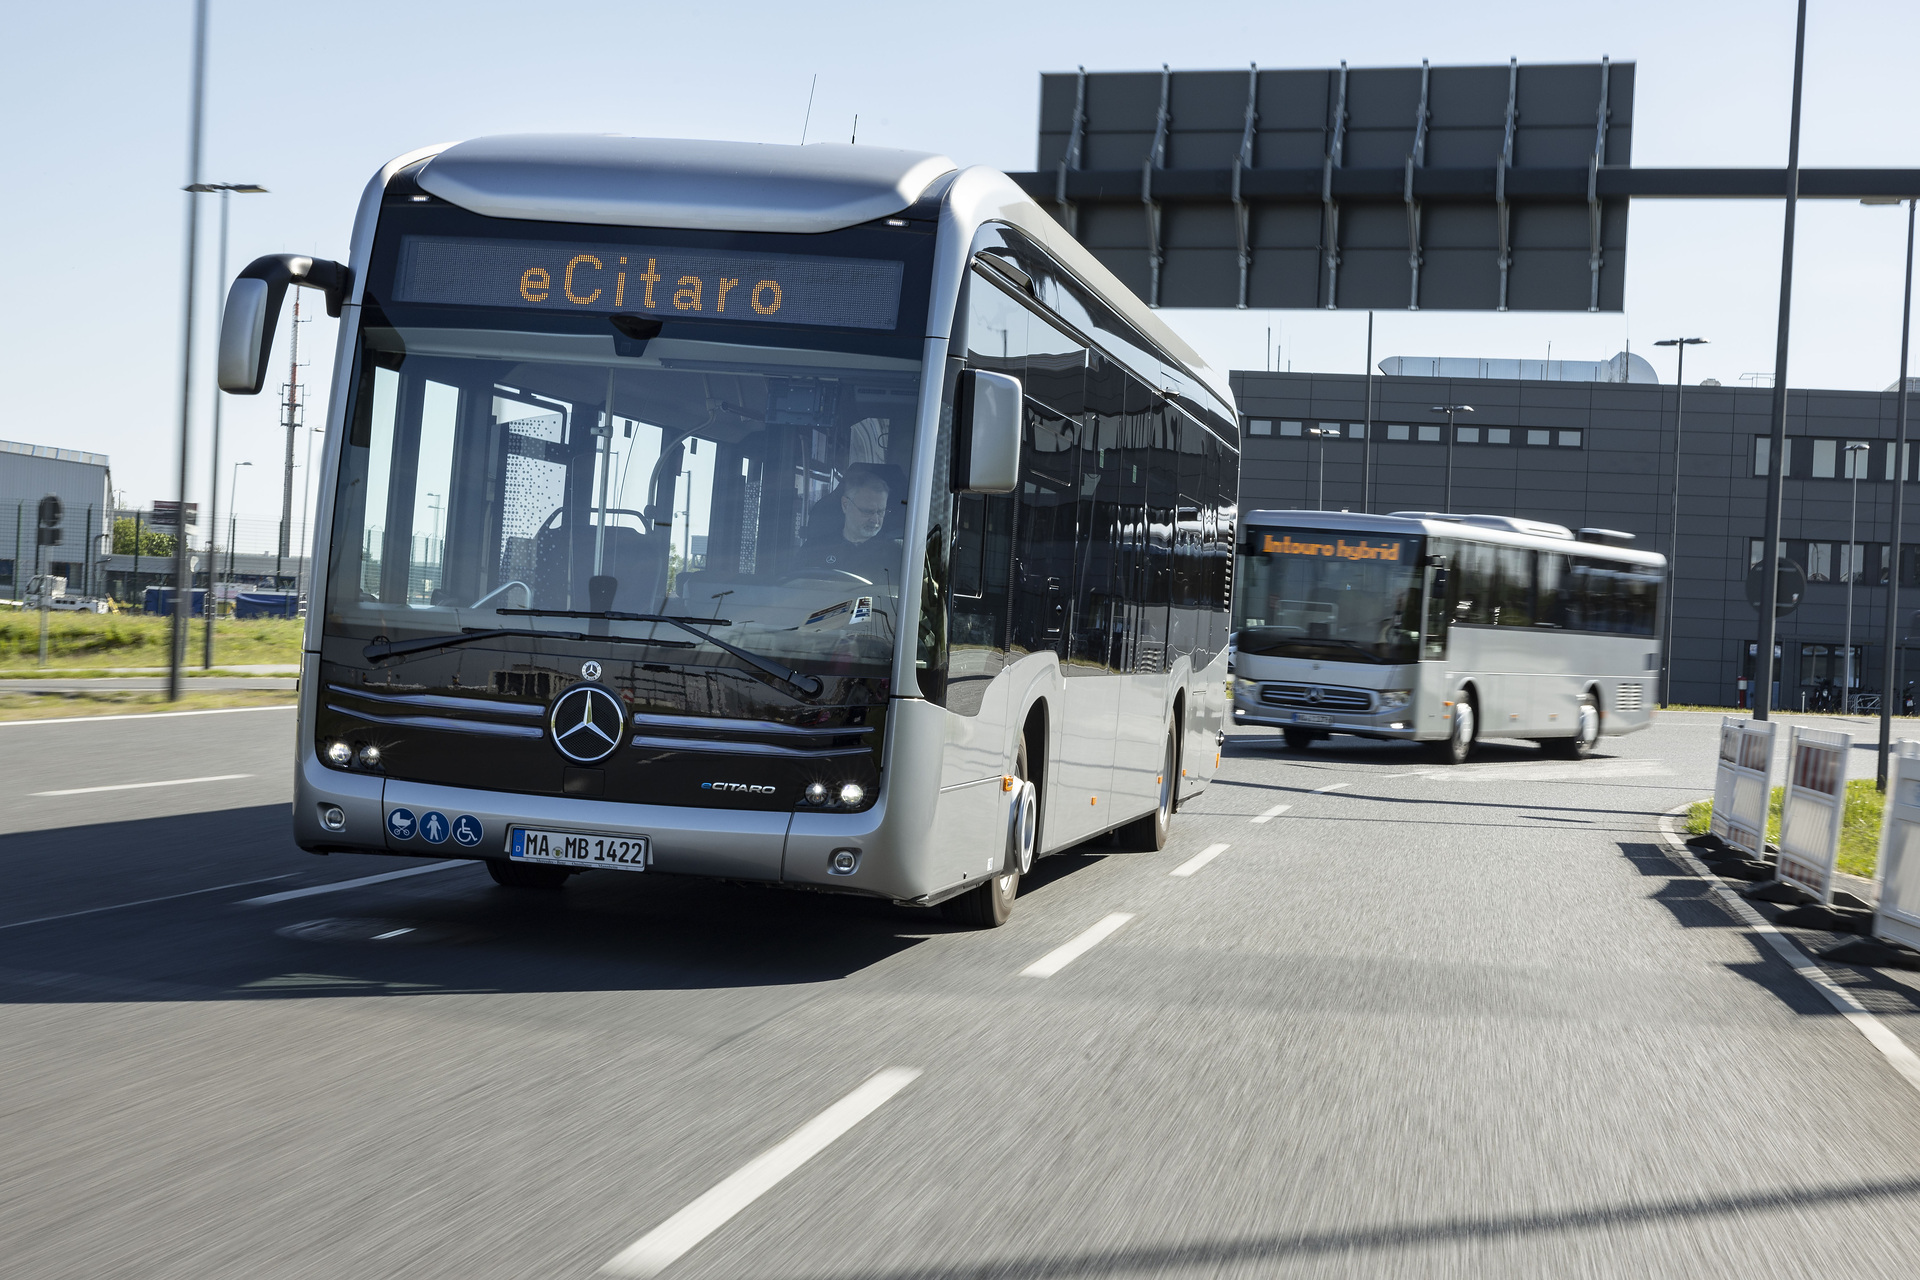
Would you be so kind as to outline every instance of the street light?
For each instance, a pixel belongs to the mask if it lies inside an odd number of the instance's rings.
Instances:
[[[1889,468],[1895,475],[1890,535],[1885,608],[1883,674],[1876,788],[1884,793],[1887,786],[1891,745],[1891,719],[1896,677],[1896,656],[1903,641],[1897,634],[1899,563],[1906,458],[1909,393],[1908,367],[1915,229],[1915,200],[1908,200],[1909,217],[1905,258],[1903,314],[1897,408],[1897,434],[1893,466]],[[1864,198],[1863,205],[1899,204],[1899,198]]]
[[[1447,414],[1447,441],[1445,494],[1443,510],[1450,513],[1452,506],[1453,460],[1456,433],[1454,427],[1455,414],[1459,412],[1475,412],[1474,407],[1470,405],[1450,405],[1433,405],[1430,411]]]
[[[229,557],[227,580],[230,586],[234,575],[234,557],[237,534],[237,470],[241,467],[249,467],[253,464],[249,461],[241,461],[233,464],[230,488],[231,499],[230,507]]]
[[[1673,641],[1673,595],[1677,582],[1678,524],[1680,509],[1681,440],[1684,392],[1684,356],[1687,346],[1705,344],[1706,338],[1684,337],[1656,341],[1654,345],[1676,347],[1678,356],[1676,410],[1673,451],[1673,478],[1670,525],[1670,547],[1667,570],[1668,575],[1662,657],[1662,688],[1660,701],[1663,706],[1671,702],[1671,656]]]
[[[194,344],[198,238],[198,201],[190,190],[186,210],[182,307],[178,437],[178,502],[173,580],[175,595],[170,631],[167,701],[177,701],[184,691],[181,682],[188,644],[187,616],[192,602],[186,532],[191,411],[193,399]],[[205,67],[207,44],[207,0],[194,0],[188,163],[188,188],[200,184],[203,135]]]
[[[1342,433],[1338,426],[1329,426],[1322,424],[1309,428],[1309,434],[1320,439],[1319,450],[1317,509],[1326,510],[1324,499],[1325,437],[1340,437]]]
[[[1853,673],[1851,644],[1854,586],[1863,557],[1857,557],[1856,547],[1858,482],[1869,446],[1859,441],[1848,445],[1845,450],[1847,471],[1852,481],[1852,493],[1849,537],[1845,559],[1847,600],[1844,649],[1845,657],[1842,691],[1842,714],[1850,710],[1852,698]]]
[[[203,661],[203,669],[212,669],[214,658],[215,603],[213,587],[217,564],[217,475],[220,462],[221,418],[224,396],[216,394],[213,401],[208,534],[208,607],[205,615]],[[195,181],[184,189],[195,194],[218,192],[221,198],[217,280],[224,284],[227,268],[229,216],[229,198],[232,193],[263,194],[268,190],[257,184],[204,183]]]

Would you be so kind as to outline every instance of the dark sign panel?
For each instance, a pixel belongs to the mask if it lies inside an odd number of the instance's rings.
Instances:
[[[408,236],[403,243],[393,298],[400,302],[711,318],[740,322],[892,330],[897,320],[904,269],[902,261],[714,251],[634,245]]]
[[[1617,310],[1622,309],[1628,199],[1607,192],[1601,171],[1630,163],[1634,65],[1602,63],[1573,65],[1066,74],[1042,76],[1038,170],[1016,177],[1119,277],[1155,306],[1209,307]]]

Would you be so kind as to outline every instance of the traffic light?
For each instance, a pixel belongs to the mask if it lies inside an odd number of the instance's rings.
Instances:
[[[49,494],[39,501],[37,515],[37,546],[56,546],[61,544],[61,523],[63,510],[60,498]]]

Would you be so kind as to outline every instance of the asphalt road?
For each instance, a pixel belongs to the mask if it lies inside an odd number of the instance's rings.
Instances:
[[[1231,738],[1223,778],[1176,819],[1173,845],[1154,855],[1092,850],[1043,862],[1005,929],[969,933],[888,905],[600,871],[551,894],[505,891],[467,865],[253,906],[243,902],[426,864],[298,853],[284,835],[292,713],[270,710],[0,728],[0,1274],[9,1280],[592,1277],[614,1258],[670,1276],[880,1280],[1166,1276],[1911,1276],[1920,1266],[1920,1096],[1859,1033],[1661,852],[1655,816],[1709,790],[1717,717],[1676,715],[1575,765],[1498,744],[1465,769],[1431,765],[1403,746],[1354,744],[1288,755],[1267,735]],[[1892,1000],[1879,1012],[1903,1035],[1920,1003]],[[1110,932],[1061,964],[1057,950],[1103,922]]]

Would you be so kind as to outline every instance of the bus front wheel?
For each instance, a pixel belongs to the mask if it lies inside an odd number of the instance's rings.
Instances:
[[[1154,852],[1164,848],[1170,833],[1170,825],[1177,785],[1176,774],[1177,755],[1175,730],[1170,730],[1167,737],[1159,779],[1157,801],[1154,811],[1120,828],[1116,835],[1122,848],[1139,852]]]
[[[1437,744],[1437,756],[1441,763],[1452,764],[1461,764],[1466,762],[1472,752],[1477,727],[1475,709],[1471,701],[1462,695],[1453,705],[1448,738]]]
[[[1601,726],[1599,709],[1591,694],[1582,694],[1577,707],[1577,729],[1574,736],[1544,740],[1541,745],[1548,754],[1565,759],[1581,759],[1589,755],[1597,743]]]
[[[1010,848],[1008,858],[1009,869],[993,876],[971,889],[941,904],[942,914],[951,922],[972,928],[994,928],[1005,924],[1012,912],[1021,876]],[[1030,779],[1027,742],[1023,737],[1017,749],[1014,774],[1023,783]]]

